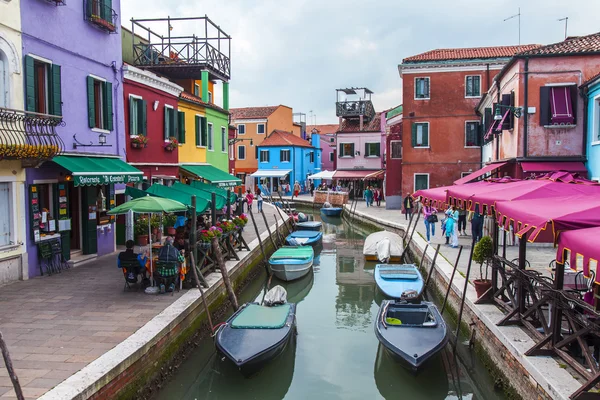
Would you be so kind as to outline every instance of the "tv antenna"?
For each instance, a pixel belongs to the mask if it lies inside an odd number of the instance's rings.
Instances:
[[[565,32],[564,30],[565,40],[567,37],[567,33],[568,21],[568,17],[568,16],[557,20],[560,21],[565,21]]]
[[[518,18],[518,43],[520,46],[520,40],[521,36],[520,34],[521,28],[520,19],[521,15],[520,10],[520,6],[518,9],[518,13],[509,17],[504,19],[503,21],[505,22],[514,18]]]

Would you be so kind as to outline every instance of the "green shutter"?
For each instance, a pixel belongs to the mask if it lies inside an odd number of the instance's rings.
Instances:
[[[136,106],[136,101],[133,97],[129,97],[129,135],[133,135],[138,133],[136,132],[135,131],[135,122],[133,118],[134,114],[134,110]]]
[[[177,126],[176,111],[173,107],[169,112],[170,116],[169,123],[170,121],[170,136],[171,136],[177,139],[178,137]]]
[[[185,135],[185,112],[182,111],[178,111],[178,121],[179,127],[178,131],[179,135],[179,142],[183,144],[185,143]]]
[[[147,134],[147,102],[144,100],[139,100],[138,103],[139,111],[138,109],[138,113],[139,123],[138,124],[139,134],[146,136]]]
[[[25,56],[25,70],[26,92],[26,111],[35,112],[35,99],[36,99],[34,63],[34,59],[30,56]]]
[[[86,13],[88,17],[92,17],[91,16],[93,13],[93,0],[86,0]]]
[[[51,73],[50,87],[49,106],[50,114],[60,116],[62,116],[61,81],[61,69],[60,65],[54,64],[50,65]]]
[[[195,138],[196,146],[200,146],[200,129],[201,121],[199,116],[195,116]]]
[[[429,145],[429,124],[423,124],[423,146],[428,147]]]
[[[104,118],[104,129],[111,131],[113,130],[113,110],[112,93],[113,95],[112,86],[112,82],[105,82],[103,86],[104,92],[104,108],[103,112]]]
[[[208,125],[207,118],[205,117],[200,117],[201,119],[201,146],[207,146],[208,138],[207,139],[208,133]]]
[[[413,122],[411,127],[412,129],[411,141],[412,147],[416,147],[417,143],[417,124]]]
[[[87,85],[88,107],[88,123],[90,128],[96,127],[95,114],[95,108],[94,85],[94,78],[88,75],[87,80]]]
[[[104,13],[103,19],[111,23],[112,24],[113,23],[112,18],[112,0],[103,0],[102,2]]]
[[[169,107],[168,109],[165,105],[164,110],[164,115],[163,132],[163,136],[164,140],[167,140],[169,137],[169,129],[170,125],[169,120]]]

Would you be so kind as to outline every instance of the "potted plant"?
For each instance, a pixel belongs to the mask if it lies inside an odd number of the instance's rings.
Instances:
[[[169,137],[169,138],[165,143],[163,147],[164,147],[165,151],[169,151],[169,152],[173,151],[177,148],[179,143],[175,137]]]
[[[142,135],[135,135],[137,136],[132,136],[130,141],[132,149],[133,148],[139,148],[139,149],[147,147],[148,139],[146,136]]]
[[[134,227],[134,234],[136,238],[137,244],[140,246],[144,246],[148,245],[149,241],[148,228],[148,220],[146,216],[142,216],[135,220]]]
[[[488,267],[493,258],[494,252],[493,242],[490,236],[484,236],[475,246],[473,252],[473,261],[479,263],[480,275],[479,279],[473,281],[477,294],[478,298],[482,297],[487,292],[491,286],[491,282],[488,278]],[[484,267],[485,263],[485,279],[483,274]]]
[[[210,248],[212,239],[215,238],[221,237],[224,231],[220,227],[212,226],[207,230],[205,229],[200,231],[199,239],[200,241],[199,245],[201,248],[208,249]]]
[[[160,214],[152,214],[150,221],[151,229],[154,236],[156,242],[160,241],[162,236],[161,234],[162,230],[161,227],[161,218]]]
[[[177,220],[177,216],[174,214],[165,214],[163,218],[163,229],[169,236],[173,236],[176,234],[176,230],[174,226]]]

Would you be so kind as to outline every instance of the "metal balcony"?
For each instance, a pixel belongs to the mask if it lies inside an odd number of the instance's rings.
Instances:
[[[0,108],[0,160],[22,160],[26,163],[35,165],[41,162],[49,160],[63,152],[64,148],[64,144],[62,140],[55,130],[56,126],[64,126],[65,124],[61,117],[51,115],[4,108]]]
[[[347,119],[360,118],[358,117],[363,116],[365,122],[369,121],[373,119],[375,115],[375,110],[373,105],[370,100],[357,100],[353,101],[345,101],[336,103],[336,116],[341,117]]]
[[[200,79],[202,70],[208,70],[210,80],[216,79],[226,81],[230,80],[230,69],[231,37],[205,15],[205,17],[183,18],[141,19],[132,19],[132,34],[134,65],[148,69],[174,79]],[[200,30],[190,35],[182,35],[178,33],[186,30],[199,23],[200,21]]]

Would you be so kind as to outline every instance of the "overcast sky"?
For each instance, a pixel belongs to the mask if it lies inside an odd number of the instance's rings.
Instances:
[[[366,0],[288,0],[284,1],[258,0],[121,0],[122,18],[126,27],[131,28],[130,19],[207,15],[232,37],[230,103],[232,107],[259,106],[283,104],[292,107],[294,111],[306,113],[309,125],[315,119],[318,124],[337,123],[334,105],[336,88],[365,86],[374,91],[373,101],[378,112],[402,103],[401,80],[396,69],[402,58],[436,48],[473,47],[518,44],[518,18],[503,22],[521,8],[521,44],[533,43],[546,44],[564,40],[564,23],[556,20],[568,16],[568,35],[584,35],[599,31],[600,1],[596,0],[409,0],[370,1]],[[189,34],[201,27],[174,25],[173,34]],[[215,93],[218,102],[221,94]]]

